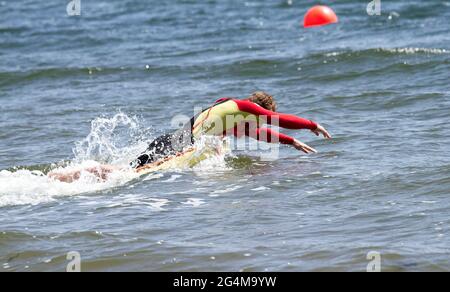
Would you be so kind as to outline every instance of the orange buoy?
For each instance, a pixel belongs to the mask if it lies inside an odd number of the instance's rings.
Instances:
[[[329,7],[320,5],[311,8],[306,14],[304,18],[304,27],[306,28],[326,25],[336,23],[338,22],[338,18],[334,11]]]

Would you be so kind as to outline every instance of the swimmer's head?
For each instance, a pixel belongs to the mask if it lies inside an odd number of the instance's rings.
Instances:
[[[267,93],[262,91],[258,91],[253,93],[249,98],[248,96],[248,100],[259,105],[264,108],[271,111],[276,111],[276,102],[275,102],[273,97]]]

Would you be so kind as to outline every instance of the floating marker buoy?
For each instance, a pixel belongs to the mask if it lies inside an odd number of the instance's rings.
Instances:
[[[336,23],[338,22],[338,18],[334,11],[329,7],[320,5],[312,7],[305,15],[304,20],[304,27],[307,28],[311,27],[322,26],[331,24]]]

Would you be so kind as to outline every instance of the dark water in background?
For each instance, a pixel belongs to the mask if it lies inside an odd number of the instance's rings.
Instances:
[[[211,271],[330,271],[366,271],[366,254],[373,250],[381,253],[384,271],[449,271],[450,156],[449,152],[450,70],[450,1],[383,1],[383,16],[369,17],[365,11],[368,1],[333,1],[332,6],[341,18],[341,24],[307,31],[299,26],[303,14],[315,1],[241,1],[82,1],[82,16],[68,18],[64,1],[0,1],[0,170],[0,271],[64,271],[67,263],[66,254],[71,251],[81,252],[84,270]],[[259,161],[257,154],[245,153],[197,169],[163,173],[140,179],[119,178],[110,184],[65,186],[31,174],[32,170],[46,171],[55,163],[65,160],[125,161],[139,152],[139,142],[170,128],[169,121],[176,114],[192,114],[194,106],[202,106],[221,96],[244,96],[257,89],[267,90],[277,97],[280,110],[311,118],[326,125],[336,138],[331,142],[320,140],[306,132],[290,133],[319,149],[319,155],[305,156],[284,146],[279,159],[271,162]],[[18,172],[12,167],[27,168]]]

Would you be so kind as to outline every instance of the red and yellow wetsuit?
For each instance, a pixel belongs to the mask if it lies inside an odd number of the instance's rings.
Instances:
[[[267,110],[260,106],[247,100],[240,100],[228,98],[219,99],[213,106],[212,106],[191,119],[191,122],[181,129],[172,134],[167,134],[159,137],[150,144],[147,150],[130,164],[137,168],[164,158],[181,152],[187,147],[193,145],[195,138],[199,138],[202,135],[214,135],[218,136],[233,135],[240,137],[245,135],[260,141],[271,143],[293,144],[295,140],[293,138],[261,126],[264,124],[274,125],[288,129],[302,129],[317,130],[317,125],[315,122],[292,115],[279,113]]]
[[[279,113],[268,110],[248,100],[241,100],[225,98],[218,100],[215,105],[203,112],[194,119],[192,132],[195,139],[204,134],[211,135],[228,135],[232,134],[238,137],[245,135],[261,141],[270,143],[277,142],[284,144],[294,144],[294,138],[261,126],[264,124],[275,125],[284,128],[297,130],[302,129],[317,130],[317,124],[315,122],[292,115]],[[244,128],[244,131],[240,130],[239,126],[245,124],[254,124],[254,126]]]

